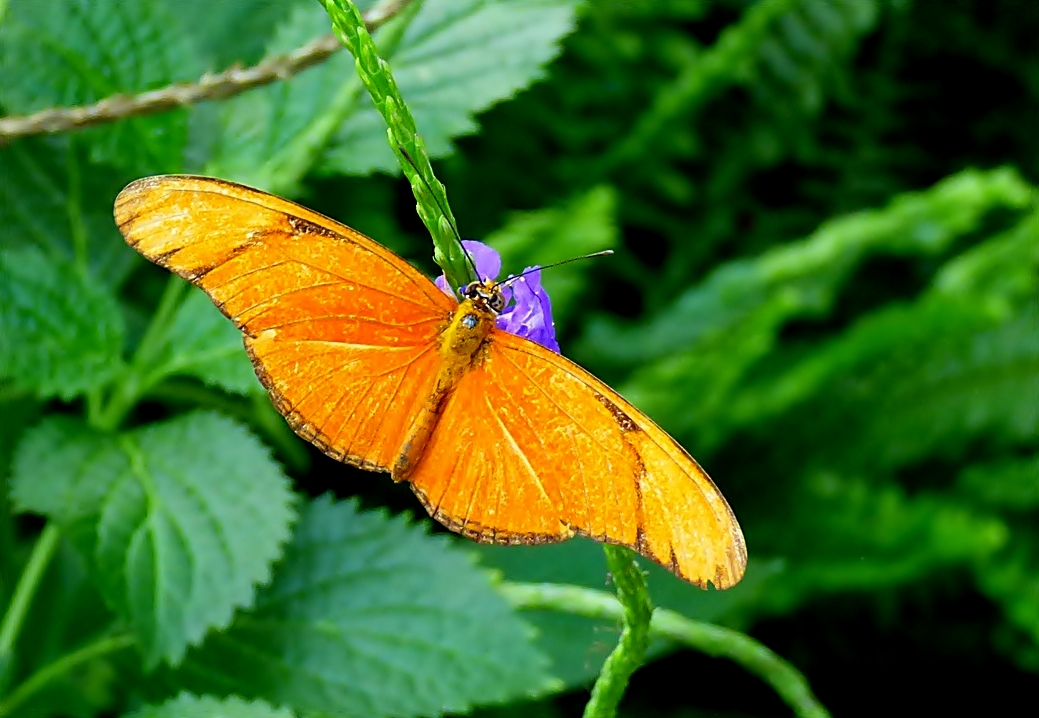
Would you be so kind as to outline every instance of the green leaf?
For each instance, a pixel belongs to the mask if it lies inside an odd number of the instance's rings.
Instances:
[[[810,433],[787,429],[786,450],[831,465],[892,468],[913,463],[932,452],[952,458],[961,456],[970,437],[987,435],[1013,441],[1033,440],[1039,428],[1039,404],[1033,400],[1039,390],[1039,312],[1031,309],[1001,322],[978,303],[933,297],[909,307],[896,307],[875,313],[765,387],[748,386],[734,399],[732,413],[751,424],[758,420],[760,426],[814,427]],[[779,422],[770,424],[762,420],[775,409],[767,404],[772,401],[790,408]]]
[[[355,107],[361,93],[361,86],[348,53],[344,51],[286,81],[259,88],[221,103],[219,121],[215,137],[192,141],[210,145],[211,154],[204,173],[231,179],[281,195],[299,194],[299,182],[316,161],[335,129]],[[330,29],[328,17],[318,3],[295,4],[287,21],[279,27],[267,48],[267,55],[281,54],[294,50],[309,41],[328,33]]]
[[[1015,511],[1026,511],[1039,509],[1039,455],[1024,459],[1003,459],[998,461],[970,466],[963,470],[958,477],[958,485],[965,491],[988,505],[1002,507]]]
[[[426,0],[406,29],[395,52],[387,59],[401,92],[407,102],[431,157],[442,157],[454,151],[450,139],[477,131],[472,115],[512,96],[542,76],[544,66],[559,53],[558,42],[575,28],[574,0],[531,0],[523,3],[504,0]],[[367,97],[340,127],[321,167],[322,171],[361,175],[381,171],[396,174],[400,168],[386,140],[386,125]]]
[[[646,174],[648,184],[667,198],[685,205],[695,192],[686,167],[658,166],[669,154],[686,155],[699,142],[693,117],[726,89],[737,84],[744,86],[758,102],[755,114],[767,121],[769,136],[767,142],[755,142],[741,126],[741,156],[759,154],[772,161],[783,148],[776,143],[777,130],[799,132],[803,138],[808,119],[822,108],[825,98],[833,92],[861,37],[874,27],[878,3],[874,0],[847,0],[838,4],[811,0],[774,0],[750,4],[737,21],[726,26],[713,44],[703,50],[669,53],[681,59],[678,74],[656,88],[653,99],[600,163],[607,169],[629,166],[635,171],[647,155],[658,165]]]
[[[1022,663],[1034,670],[1038,667],[1036,663],[1036,647],[1039,643],[1039,552],[1035,548],[1039,543],[1039,534],[1034,520],[1013,530],[1007,551],[994,560],[978,564],[976,570],[978,585],[982,592],[1000,604],[1007,621],[1022,631],[1032,640],[1026,648],[1016,650]]]
[[[183,692],[177,697],[157,706],[147,706],[127,714],[125,718],[293,718],[293,714],[285,709],[276,709],[261,701],[245,701],[235,696],[219,699],[207,696],[197,697]]]
[[[238,63],[244,66],[254,65],[262,59],[267,41],[295,7],[313,0],[221,0],[218,4],[207,0],[162,0],[179,18],[183,27],[190,28],[193,43],[210,71],[219,71]]]
[[[503,275],[516,274],[533,265],[541,266],[618,246],[618,238],[614,218],[616,199],[614,191],[608,186],[599,186],[572,198],[558,207],[513,214],[505,226],[487,237],[484,241],[502,253]],[[566,264],[547,271],[542,275],[542,283],[549,294],[557,324],[562,324],[575,313],[578,299],[587,286],[587,277],[595,261],[611,261],[606,258]]]
[[[1002,208],[1024,208],[1031,200],[1031,189],[1013,170],[1001,169],[988,172],[966,170],[943,180],[925,192],[901,194],[885,208],[861,212],[828,221],[806,239],[779,246],[756,258],[732,261],[713,271],[701,285],[690,288],[655,318],[623,328],[600,321],[591,323],[581,351],[601,355],[610,362],[635,365],[658,359],[673,360],[678,352],[697,353],[698,347],[727,332],[738,333],[744,323],[751,326],[763,321],[776,332],[781,322],[794,317],[824,315],[832,305],[836,293],[857,266],[869,256],[884,253],[898,255],[934,255],[943,251],[958,237],[976,229],[991,211]]]
[[[790,426],[816,426],[802,438],[817,448],[802,453],[832,457],[843,452],[842,461],[857,460],[894,465],[907,462],[937,447],[955,447],[978,431],[997,432],[1002,426],[1014,437],[1034,436],[1035,402],[1029,400],[1029,389],[1039,375],[1039,345],[1035,343],[1039,318],[1031,303],[1039,284],[1038,213],[1031,214],[1011,230],[984,241],[941,267],[930,290],[918,301],[908,306],[889,305],[863,317],[844,333],[792,362],[780,353],[757,370],[757,376],[728,397],[724,410],[714,417],[711,428],[720,433],[759,423],[788,411]],[[801,433],[788,435],[787,442],[794,446]]]
[[[288,482],[265,448],[239,424],[216,414],[198,412],[119,435],[99,434],[72,420],[55,417],[35,428],[21,443],[14,464],[13,499],[21,509],[41,513],[58,522],[90,561],[92,572],[107,602],[136,631],[147,666],[162,660],[177,662],[189,644],[199,642],[208,629],[229,624],[234,608],[251,605],[256,584],[269,580],[271,562],[278,557],[294,516]]]
[[[545,660],[531,645],[531,631],[491,588],[489,577],[443,537],[428,537],[424,528],[378,512],[358,513],[354,504],[321,498],[306,507],[272,584],[260,592],[255,608],[239,615],[229,630],[211,635],[200,649],[192,651],[173,679],[194,692],[233,692],[313,715],[426,716],[468,711],[473,705],[504,701],[546,690]]]
[[[174,14],[168,14],[161,2],[93,2],[89,0],[64,0],[42,3],[31,0],[12,0],[5,22],[0,27],[0,102],[10,114],[24,114],[56,106],[88,105],[118,94],[132,94],[199,77],[201,68],[195,62],[188,34],[181,29]],[[94,159],[119,165],[139,174],[176,171],[181,168],[187,121],[186,110],[176,110],[145,117],[137,117],[83,132],[91,145]]]
[[[849,0],[839,3],[819,2],[815,0],[802,0],[791,4],[789,11],[781,16],[772,31],[762,39],[755,49],[757,55],[754,82],[746,82],[763,107],[782,117],[791,115],[803,121],[804,115],[817,113],[821,108],[829,87],[839,82],[840,74],[837,70],[853,55],[859,38],[875,27],[878,14],[878,3],[874,0]]]
[[[979,244],[950,261],[940,269],[934,281],[934,291],[942,296],[971,298],[1005,315],[1033,299],[1039,286],[1039,227],[1039,209],[1028,215],[1011,229]]]
[[[119,286],[140,257],[123,242],[112,220],[112,200],[125,182],[124,178],[103,167],[91,165],[85,178],[81,157],[72,138],[21,139],[0,148],[0,248],[33,246],[86,266],[92,274],[109,286]]]
[[[196,377],[207,384],[217,386],[233,393],[246,394],[262,390],[244,348],[241,333],[213,304],[201,290],[193,288],[177,311],[166,336],[165,347],[152,372],[153,377],[177,374]]]
[[[743,624],[749,611],[755,608],[774,577],[783,570],[780,561],[751,558],[746,575],[738,585],[725,591],[702,590],[679,579],[655,563],[637,559],[646,573],[653,605],[676,611],[693,619],[735,626]],[[484,564],[500,570],[506,580],[531,583],[563,583],[602,590],[608,586],[609,578],[601,544],[582,538],[576,538],[562,543],[542,546],[505,546],[477,545],[472,548]],[[522,615],[537,627],[537,646],[552,660],[551,673],[567,686],[575,688],[593,679],[617,641],[620,629],[616,623],[549,611],[525,611]],[[672,649],[672,645],[658,640],[650,647],[650,656],[657,657]]]
[[[67,400],[104,384],[120,370],[123,338],[123,322],[114,298],[93,279],[76,270],[70,262],[58,256],[48,256],[36,248],[26,247],[20,249],[0,250],[0,376],[12,380],[17,386],[42,398],[57,396]]]
[[[1025,207],[1032,192],[1015,172],[1003,169],[985,173],[966,171],[942,181],[926,192],[898,196],[884,209],[858,213],[828,222],[807,239],[778,247],[757,258],[732,261],[715,270],[702,284],[688,291],[655,319],[625,328],[593,321],[577,353],[602,363],[639,364],[620,392],[678,435],[696,436],[700,451],[717,446],[728,432],[732,406],[743,397],[733,397],[757,363],[773,351],[784,324],[798,317],[825,316],[831,309],[841,287],[868,256],[879,254],[930,256],[945,250],[956,238],[976,229],[994,209]],[[934,310],[936,321],[946,314],[941,310]],[[744,392],[752,404],[756,396]],[[912,330],[906,324],[902,335]]]
[[[812,594],[851,591],[872,591],[884,586],[896,586],[918,580],[943,567],[981,564],[992,558],[1011,538],[1006,524],[997,518],[976,512],[968,503],[935,494],[908,495],[901,487],[822,470],[807,477],[799,486],[787,489],[783,498],[774,502],[770,514],[756,519],[753,544],[787,560],[787,571],[761,594],[761,607],[786,612]]]

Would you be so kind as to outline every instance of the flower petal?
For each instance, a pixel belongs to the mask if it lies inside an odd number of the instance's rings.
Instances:
[[[449,296],[457,298],[454,292],[450,286],[444,274],[442,274],[433,280],[436,286]]]
[[[475,240],[462,240],[462,246],[474,261],[480,280],[493,280],[497,278],[501,270],[501,258],[499,253],[489,246]]]
[[[531,272],[509,284],[515,304],[507,306],[506,310],[498,317],[497,326],[512,333],[532,340],[559,354],[560,348],[555,337],[555,331],[551,311],[551,303],[545,290],[541,287],[539,270],[534,266],[524,271]]]

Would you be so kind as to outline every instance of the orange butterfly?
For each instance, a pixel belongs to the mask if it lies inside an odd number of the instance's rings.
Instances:
[[[694,584],[728,588],[740,580],[747,564],[744,539],[731,509],[709,477],[679,445],[645,415],[584,369],[538,344],[498,328],[495,321],[504,304],[501,285],[490,279],[468,285],[459,303],[396,254],[350,228],[286,200],[230,182],[193,176],[158,176],[132,182],[115,202],[115,219],[128,244],[149,259],[201,287],[244,334],[244,343],[262,384],[296,433],[339,461],[408,481],[430,515],[452,530],[481,542],[516,544],[555,542],[579,535],[632,548]]]

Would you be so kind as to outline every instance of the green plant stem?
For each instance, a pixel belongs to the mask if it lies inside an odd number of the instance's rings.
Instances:
[[[379,55],[375,44],[356,6],[349,0],[321,0],[332,21],[334,31],[354,58],[359,77],[371,96],[374,105],[386,121],[390,145],[411,185],[416,201],[417,212],[430,233],[434,244],[434,259],[443,270],[450,284],[457,289],[476,279],[457,235],[455,220],[448,203],[445,188],[434,175],[424,143],[417,133],[416,125],[387,64]],[[398,21],[406,23],[421,4],[414,2]]]
[[[130,366],[126,367],[103,409],[88,419],[93,427],[105,431],[110,431],[119,426],[142,395],[162,377],[151,375],[149,368],[163,347],[170,324],[189,287],[188,283],[174,275],[170,275],[157,309],[137,348]]]
[[[604,545],[607,564],[616,587],[617,598],[622,608],[623,628],[617,645],[607,658],[592,689],[590,699],[583,713],[584,718],[614,718],[631,676],[644,662],[650,639],[650,628],[653,609],[643,573],[634,559],[634,555],[629,549],[610,545]]]
[[[135,642],[134,636],[127,634],[120,634],[113,636],[107,636],[74,651],[64,655],[40,669],[15,689],[6,700],[0,701],[0,716],[7,716],[53,680],[60,677],[79,665],[107,654],[133,646]]]
[[[670,610],[658,608],[653,614],[649,632],[651,637],[668,639],[715,657],[723,657],[734,661],[769,684],[797,716],[804,718],[829,718],[829,713],[813,695],[804,676],[785,660],[754,639],[739,632],[703,622],[695,621]],[[567,585],[510,583],[506,581],[499,589],[515,608],[530,610],[549,610],[605,620],[619,620],[623,618],[626,608],[607,592]]]
[[[707,655],[729,658],[770,684],[780,696],[798,715],[807,718],[827,718],[829,714],[813,695],[804,676],[791,665],[759,642],[742,633],[707,623],[693,621],[675,612],[663,611],[656,617],[654,629],[661,636],[696,648]]]
[[[54,522],[49,522],[40,534],[13,593],[2,623],[0,627],[0,666],[6,666],[9,659],[13,654],[15,644],[19,635],[33,597],[39,585],[47,566],[58,548],[60,540],[60,533]],[[0,716],[5,714],[0,710]]]

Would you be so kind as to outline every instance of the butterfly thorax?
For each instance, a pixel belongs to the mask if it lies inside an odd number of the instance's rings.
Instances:
[[[458,379],[477,358],[481,347],[494,327],[498,314],[478,299],[463,298],[447,326],[441,334],[439,350],[443,363],[441,374],[460,372]]]
[[[400,451],[392,472],[394,480],[405,480],[416,468],[446,401],[454,389],[474,364],[480,360],[481,348],[495,326],[497,317],[505,303],[500,286],[491,279],[484,282],[473,282],[462,290],[462,299],[440,337],[439,350],[441,364],[431,393],[417,412]]]

